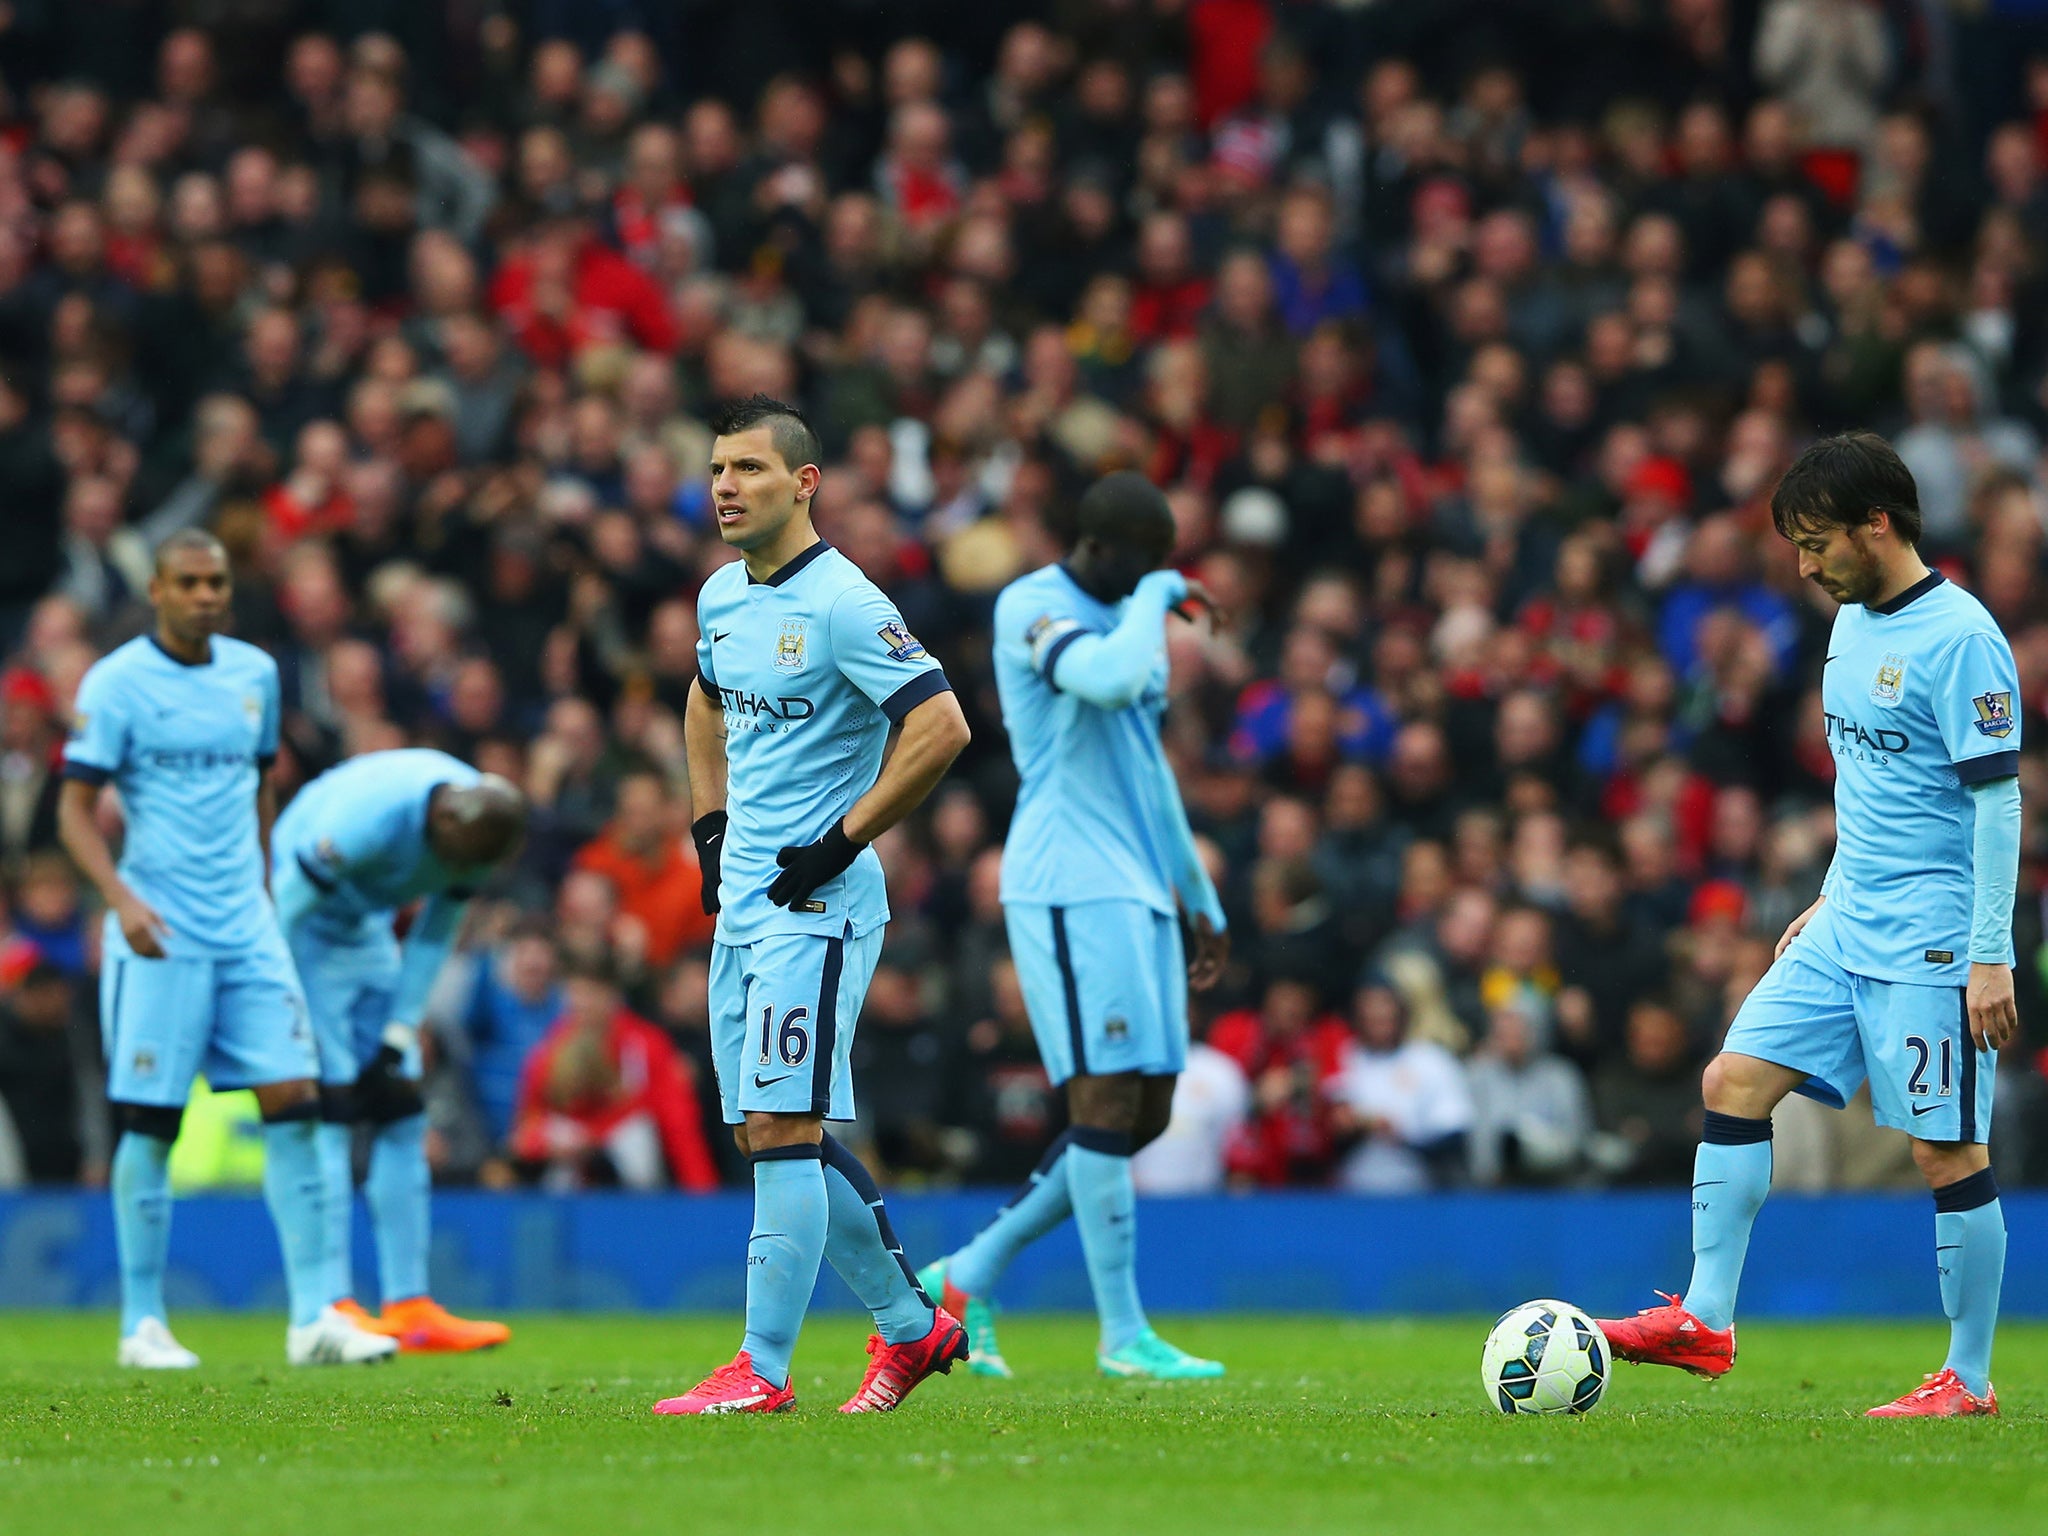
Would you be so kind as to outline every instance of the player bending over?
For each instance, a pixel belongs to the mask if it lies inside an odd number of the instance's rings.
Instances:
[[[150,1369],[191,1368],[199,1361],[170,1334],[163,1293],[170,1224],[168,1158],[194,1078],[203,1071],[215,1089],[253,1088],[264,1121],[264,1192],[281,1241],[289,1295],[288,1360],[295,1365],[368,1361],[395,1353],[396,1341],[367,1332],[325,1302],[320,1275],[325,1206],[317,1143],[318,1067],[302,994],[265,885],[265,857],[275,801],[266,774],[278,746],[279,698],[277,666],[262,650],[219,633],[228,621],[231,584],[226,552],[210,534],[188,529],[160,545],[149,590],[155,627],[92,665],[80,685],[59,806],[59,838],[106,905],[100,999],[110,1102],[119,1136],[110,1171],[123,1299],[119,1364]],[[118,870],[95,818],[101,788],[111,782],[120,792],[126,831]]]
[[[368,1330],[395,1338],[407,1352],[448,1352],[490,1347],[510,1338],[506,1325],[455,1318],[431,1299],[427,1277],[430,1184],[417,1026],[474,888],[520,847],[527,806],[517,787],[436,750],[373,752],[336,767],[307,786],[282,813],[272,838],[277,909],[309,1006],[320,1067],[320,1148],[326,1195],[322,1297]],[[374,1130],[366,1190],[376,1243],[382,1316],[372,1319],[353,1299],[350,1234],[353,1199],[352,1147],[358,1122]],[[396,910],[423,898],[402,947],[393,936]]]
[[[921,1278],[969,1320],[974,1371],[1007,1376],[986,1299],[1018,1252],[1072,1214],[1078,1224],[1100,1321],[1099,1369],[1107,1375],[1166,1379],[1221,1376],[1223,1365],[1188,1355],[1151,1331],[1138,1296],[1132,1154],[1164,1132],[1188,1046],[1187,985],[1212,986],[1228,957],[1224,915],[1197,849],[1159,733],[1168,671],[1163,629],[1168,611],[1206,593],[1163,564],[1176,533],[1164,496],[1139,474],[1120,472],[1095,483],[1078,503],[1078,541],[1067,561],[1013,581],[996,601],[994,657],[1003,715],[1022,785],[1002,858],[1002,895],[1009,941],[1042,1059],[1054,1083],[1066,1083],[1071,1129],[1055,1142],[1028,1184],[967,1247],[929,1267]],[[1196,954],[1184,960],[1180,909],[1188,911]]]
[[[771,1412],[791,1406],[790,1358],[824,1257],[876,1319],[866,1379],[842,1412],[890,1411],[927,1375],[946,1371],[967,1352],[964,1328],[927,1298],[901,1254],[872,1177],[822,1124],[854,1117],[849,1047],[889,917],[880,862],[868,845],[921,803],[968,741],[968,727],[942,670],[907,630],[893,605],[851,562],[819,539],[810,520],[821,452],[815,435],[796,410],[762,395],[723,410],[713,421],[712,492],[720,536],[744,556],[711,576],[700,592],[699,684],[686,709],[685,736],[707,910],[718,912],[710,982],[714,1059],[725,1116],[752,1162],[756,1211],[747,1262],[745,1337],[739,1355],[686,1394],[657,1403],[656,1413]],[[901,727],[896,749],[882,762],[891,725]]]
[[[1694,1269],[1683,1299],[1603,1326],[1618,1357],[1719,1376],[1735,1363],[1735,1299],[1751,1227],[1771,1184],[1771,1111],[1791,1091],[1839,1108],[1868,1076],[1877,1123],[1905,1131],[1935,1201],[1936,1270],[1952,1337],[1945,1367],[1872,1417],[1995,1414],[1989,1370],[2007,1238],[1988,1154],[1996,1051],[2016,1033],[2011,936],[2021,818],[2016,668],[2009,646],[1980,602],[1927,568],[1916,549],[1922,521],[1912,475],[1882,438],[1856,432],[1816,443],[1787,472],[1771,502],[1775,526],[1798,550],[1799,571],[1840,604],[1827,649],[1823,694],[1828,745],[1836,760],[1837,850],[1816,902],[1786,928],[1773,965],[1744,1002],[1704,1080],[1705,1128],[1692,1191]]]

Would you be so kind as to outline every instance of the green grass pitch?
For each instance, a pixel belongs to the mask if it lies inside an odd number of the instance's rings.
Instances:
[[[834,1411],[858,1380],[863,1329],[841,1314],[811,1321],[798,1359],[799,1408],[776,1419],[656,1420],[647,1409],[732,1353],[735,1318],[525,1317],[508,1348],[486,1357],[405,1359],[391,1366],[292,1372],[283,1364],[281,1320],[189,1316],[178,1331],[207,1361],[193,1375],[147,1376],[113,1367],[113,1321],[101,1316],[0,1314],[0,1530],[11,1536],[308,1536],[744,1532],[767,1536],[970,1533],[974,1536],[1226,1532],[1803,1533],[2037,1532],[2048,1528],[2048,1326],[2008,1326],[1999,1340],[2005,1414],[1998,1422],[1868,1422],[1859,1410],[1912,1384],[1941,1359],[1942,1325],[1747,1326],[1742,1368],[1713,1386],[1662,1370],[1620,1367],[1602,1406],[1587,1419],[1503,1419],[1485,1407],[1475,1378],[1485,1323],[1220,1316],[1163,1320],[1171,1338],[1232,1365],[1227,1381],[1165,1388],[1097,1380],[1085,1318],[1009,1317],[1003,1336],[1018,1382],[956,1376],[927,1383],[899,1414],[847,1420]]]

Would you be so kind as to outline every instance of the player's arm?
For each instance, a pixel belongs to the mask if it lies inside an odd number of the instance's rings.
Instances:
[[[134,953],[145,958],[163,958],[162,938],[171,931],[163,919],[120,878],[110,849],[99,828],[95,812],[101,789],[100,783],[68,776],[60,789],[58,812],[58,839],[77,868],[90,881],[107,907],[115,912],[124,936]]]
[[[256,799],[259,839],[262,855],[266,894],[272,890],[271,862],[272,832],[277,815],[277,800],[275,787],[271,782],[267,765],[260,769]]]
[[[772,903],[791,908],[849,867],[862,849],[898,822],[925,799],[970,740],[970,729],[943,671],[904,625],[895,608],[879,590],[871,587],[844,592],[834,603],[827,620],[835,667],[898,727],[898,739],[875,784],[814,844],[785,847],[776,855],[781,871],[767,892]]]
[[[782,848],[776,859],[782,870],[768,891],[770,901],[787,908],[807,899],[819,887],[845,870],[865,847],[904,818],[926,798],[970,740],[971,734],[955,695],[947,688],[916,705],[902,718],[898,739],[876,782],[816,844]]]
[[[1171,764],[1162,749],[1153,753],[1153,792],[1157,813],[1169,836],[1175,894],[1188,914],[1195,947],[1189,963],[1189,983],[1197,990],[1205,990],[1219,980],[1229,955],[1227,923],[1216,889],[1201,858]]]
[[[1975,809],[1973,848],[1973,913],[1969,953],[1971,967],[1966,996],[1971,1032],[1982,1048],[1997,1050],[2017,1035],[2018,1021],[2012,965],[2012,929],[2021,838],[2022,808],[2018,777],[2010,775],[1973,783],[1969,790]]]
[[[710,915],[719,912],[720,855],[726,828],[727,764],[723,712],[708,673],[700,672],[698,686],[690,691],[684,714],[685,748],[693,818],[691,831],[699,860],[703,911]],[[700,657],[707,648],[700,641]]]
[[[111,851],[99,827],[96,811],[101,789],[122,768],[127,752],[126,712],[117,679],[97,664],[80,682],[72,731],[64,747],[57,829],[61,845],[116,917],[133,952],[145,958],[163,958],[162,938],[171,931],[165,921],[121,879]]]
[[[1965,998],[1970,1032],[1981,1048],[1997,1050],[2017,1035],[2018,1023],[2012,967],[2011,927],[2016,890],[2021,814],[2018,780],[2020,725],[2014,705],[2020,694],[2015,662],[2004,638],[1995,632],[1979,631],[1964,634],[1936,663],[1934,709],[1941,736],[1959,780],[1971,797],[1974,813],[1972,857],[1973,909],[1969,947],[1970,969]]]
[[[1139,699],[1149,682],[1157,659],[1167,613],[1190,596],[1190,583],[1176,570],[1151,571],[1138,582],[1116,627],[1106,634],[1086,630],[1073,618],[1056,618],[1034,624],[1027,638],[1034,668],[1055,688],[1100,709],[1122,709]]]

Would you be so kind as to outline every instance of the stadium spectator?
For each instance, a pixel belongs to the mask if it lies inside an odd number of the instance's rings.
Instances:
[[[638,925],[641,963],[657,971],[668,966],[685,947],[701,947],[711,940],[712,922],[703,912],[700,882],[693,860],[687,858],[667,784],[659,773],[637,771],[622,776],[617,786],[614,816],[603,833],[576,854],[573,867],[606,877],[616,893],[618,912]]]
[[[672,1186],[698,1192],[716,1187],[717,1179],[691,1083],[692,1073],[662,1031],[624,1007],[611,972],[601,963],[578,962],[567,967],[563,987],[564,1011],[528,1057],[520,1075],[518,1103],[509,1141],[510,1153],[547,1189],[613,1186],[640,1189]]]
[[[1443,1045],[1409,1035],[1407,1004],[1393,985],[1377,977],[1367,979],[1354,994],[1352,1008],[1353,1038],[1327,1091],[1333,1104],[1332,1131],[1346,1151],[1337,1177],[1341,1188],[1382,1193],[1411,1192],[1458,1182],[1463,1174],[1474,1106],[1464,1066]]]

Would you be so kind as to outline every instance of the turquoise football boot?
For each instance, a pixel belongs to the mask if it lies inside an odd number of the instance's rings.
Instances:
[[[1098,1353],[1098,1368],[1103,1375],[1118,1378],[1169,1381],[1219,1378],[1227,1373],[1222,1363],[1193,1356],[1164,1340],[1148,1327],[1133,1340],[1112,1353]]]
[[[995,1330],[995,1303],[984,1298],[970,1296],[951,1282],[947,1273],[948,1259],[939,1259],[918,1271],[917,1278],[929,1297],[962,1321],[967,1331],[969,1351],[967,1367],[970,1374],[1011,1380],[1015,1375],[1001,1353]]]

